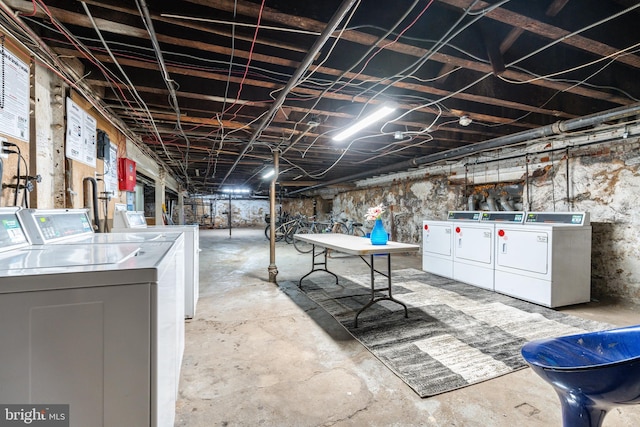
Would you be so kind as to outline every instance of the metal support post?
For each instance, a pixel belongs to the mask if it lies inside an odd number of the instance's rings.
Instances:
[[[268,268],[269,278],[269,282],[273,283],[277,283],[276,277],[278,273],[276,262],[275,246],[276,216],[275,212],[276,196],[276,184],[279,172],[279,154],[278,150],[273,150],[273,167],[275,172],[270,184],[270,230],[270,263]]]

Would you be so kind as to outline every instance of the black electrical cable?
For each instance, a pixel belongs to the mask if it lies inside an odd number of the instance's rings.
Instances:
[[[8,142],[4,142],[4,146],[10,146],[15,147],[17,151],[12,150],[4,149],[4,152],[7,153],[17,154],[19,158],[18,158],[16,171],[17,179],[16,186],[14,194],[14,206],[18,206],[17,202],[18,198],[20,179],[20,162],[21,154],[20,147],[14,143]]]
[[[20,166],[20,159],[18,159],[17,166],[17,176],[18,174],[17,182],[14,195],[14,206],[17,206],[17,198],[19,190],[19,186]],[[19,151],[12,150],[4,148],[2,151],[6,154],[16,154],[21,157]],[[4,144],[9,145],[9,142]]]
[[[29,174],[28,165],[25,158],[19,154],[18,165],[21,159],[24,163],[25,169],[24,181],[22,206],[28,209],[29,208],[28,195],[28,187],[30,183],[29,180]],[[20,175],[19,173],[17,178],[18,184],[18,188],[15,190],[17,194],[19,187]]]

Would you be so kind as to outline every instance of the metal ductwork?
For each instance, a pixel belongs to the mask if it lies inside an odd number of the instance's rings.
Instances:
[[[486,199],[487,206],[490,212],[491,211],[499,211],[495,198],[492,196],[488,196]]]
[[[515,209],[511,201],[509,200],[507,195],[502,195],[499,200],[500,204],[502,207],[504,211],[515,211]]]
[[[473,194],[468,197],[467,205],[468,205],[467,209],[470,211],[474,211],[477,210],[477,198],[475,194]]]

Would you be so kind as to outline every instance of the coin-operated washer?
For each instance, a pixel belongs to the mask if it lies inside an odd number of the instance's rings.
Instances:
[[[516,227],[507,225],[496,227],[495,291],[552,308],[573,304],[589,302],[591,286],[591,230],[589,212],[527,212],[524,225]]]
[[[110,233],[138,233],[149,232],[153,233],[164,232],[183,232],[185,237],[185,318],[194,318],[199,297],[199,227],[197,224],[185,225],[156,225],[148,226],[143,211],[129,211],[117,208],[114,213],[113,226]]]
[[[7,404],[52,403],[69,404],[72,425],[137,426],[174,426],[177,395],[177,365],[176,272],[171,242],[151,242],[143,246],[129,243],[54,245],[30,246],[15,208],[0,208],[0,343],[0,402]]]
[[[476,211],[449,211],[447,221],[433,220],[427,220],[423,221],[423,247],[422,270],[448,278],[453,278],[453,221],[478,221],[480,217],[480,212]]]
[[[155,233],[94,233],[87,209],[20,209],[17,214],[32,245],[57,244],[71,245],[76,244],[137,243],[144,249],[147,243],[154,242],[171,242],[173,246],[172,255],[175,259],[176,279],[175,283],[176,289],[177,307],[178,361],[177,366],[179,376],[185,347],[184,278],[185,261],[183,233],[178,232],[168,233],[159,231]]]
[[[454,241],[453,276],[455,280],[494,291],[494,266],[495,262],[494,249],[494,242],[495,224],[502,223],[521,224],[524,219],[524,212],[518,211],[481,212],[479,222],[467,222],[453,221]]]

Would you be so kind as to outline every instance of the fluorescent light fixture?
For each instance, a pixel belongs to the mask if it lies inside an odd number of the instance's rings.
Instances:
[[[384,105],[383,106],[369,115],[363,118],[346,129],[336,135],[332,139],[335,141],[342,141],[346,139],[350,136],[388,115],[397,109],[394,107],[396,106]]]
[[[263,179],[267,179],[271,177],[275,174],[275,169],[271,168],[264,173],[262,177]]]
[[[245,193],[250,193],[251,191],[250,189],[244,188],[223,188],[221,191],[224,193],[240,194]]]

